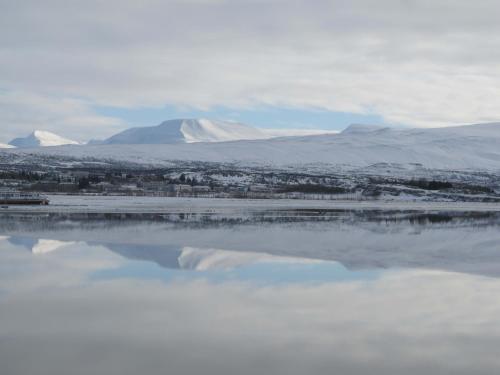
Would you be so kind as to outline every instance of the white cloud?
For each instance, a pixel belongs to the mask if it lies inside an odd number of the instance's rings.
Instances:
[[[11,2],[3,0],[0,19],[0,88],[31,93],[45,93],[62,98],[83,98],[87,103],[128,107],[174,105],[207,108],[217,105],[248,109],[257,104],[307,108],[311,107],[337,111],[380,114],[389,122],[428,126],[499,120],[500,116],[500,53],[496,47],[500,41],[500,26],[497,21],[500,5],[497,1],[401,1],[397,0],[367,1],[296,1],[291,4],[284,0],[266,1],[138,1],[124,0],[69,2],[64,0]]]
[[[108,135],[124,126],[123,122],[118,119],[99,115],[94,112],[91,105],[85,101],[76,99],[53,97],[23,92],[0,93],[0,116],[1,140],[7,142],[17,136],[24,136],[37,129],[52,131],[71,139],[80,140],[88,140],[89,135]]]

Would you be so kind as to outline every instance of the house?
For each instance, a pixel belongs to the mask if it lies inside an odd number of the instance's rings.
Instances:
[[[207,193],[211,192],[211,188],[209,186],[203,185],[197,185],[192,187],[192,192],[196,194],[200,194]]]

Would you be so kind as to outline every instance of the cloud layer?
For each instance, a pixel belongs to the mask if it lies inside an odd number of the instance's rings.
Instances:
[[[2,127],[24,126],[41,121],[54,128],[83,129],[87,121],[100,129],[119,121],[99,116],[93,109],[95,105],[132,107],[172,105],[205,109],[219,105],[236,108],[251,108],[259,105],[318,108],[334,111],[381,114],[386,121],[418,126],[434,126],[499,120],[500,116],[500,97],[497,89],[500,84],[500,54],[496,48],[500,40],[500,26],[497,21],[500,5],[497,1],[484,0],[479,3],[467,1],[394,0],[368,1],[287,1],[213,0],[170,1],[92,0],[82,2],[57,0],[16,2],[1,0],[0,22],[0,123]],[[22,96],[61,100],[61,108],[45,108],[43,114],[25,118],[33,106]],[[13,97],[19,99],[14,103],[4,105]],[[48,124],[52,118],[61,125]],[[110,130],[98,130],[104,135]]]

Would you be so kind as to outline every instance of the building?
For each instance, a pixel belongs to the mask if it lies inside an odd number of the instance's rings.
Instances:
[[[175,193],[191,193],[193,192],[193,188],[191,185],[183,184],[170,184],[168,185],[167,186],[167,191]]]

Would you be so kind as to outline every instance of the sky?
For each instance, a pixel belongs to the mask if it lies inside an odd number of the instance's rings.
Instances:
[[[432,127],[496,121],[500,120],[500,49],[499,1],[495,0],[378,0],[133,0],[82,1],[62,0],[0,0],[0,143],[41,128],[79,141],[106,137],[131,126],[154,125],[166,119],[201,117],[242,122],[264,128],[341,130],[351,123],[362,123],[417,127]]]

